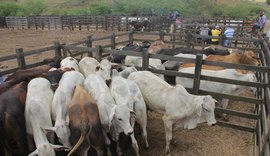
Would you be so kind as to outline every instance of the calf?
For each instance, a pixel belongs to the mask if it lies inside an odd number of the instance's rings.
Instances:
[[[50,107],[53,97],[53,92],[51,88],[50,87],[50,83],[47,79],[43,78],[36,78],[32,80],[28,83],[27,93],[25,111],[26,129],[28,136],[28,144],[31,151],[33,147],[32,141],[32,137],[34,138],[35,144],[35,145],[37,149],[28,155],[31,156],[37,155],[42,156],[49,156],[47,155],[54,156],[55,154],[54,149],[67,149],[62,146],[58,145],[54,145],[50,144],[43,130],[44,127],[52,127],[51,114]],[[52,143],[54,139],[53,135],[52,134],[49,138]]]
[[[229,84],[217,82],[201,80],[200,83],[200,89],[203,90],[227,94],[236,95],[236,96],[240,94],[248,89],[254,92],[256,91],[256,89],[252,87],[243,86],[239,85]],[[258,82],[254,73],[243,74],[238,72],[234,69],[225,69],[223,70],[214,71],[212,70],[203,70],[201,71],[201,75],[211,76],[216,77],[225,78],[234,80],[238,80],[252,82]],[[180,84],[184,86],[185,87],[192,88],[193,84],[193,79],[181,77],[177,77],[176,80],[176,84]],[[188,67],[190,68],[184,68],[179,70],[179,72],[194,74],[195,68],[193,67]],[[227,108],[228,102],[229,104],[229,99],[223,98],[222,97],[221,104],[222,108]],[[224,119],[227,120],[227,116],[223,115]]]
[[[69,124],[69,120],[67,114],[68,106],[71,101],[74,91],[76,85],[82,85],[82,84],[84,80],[84,76],[80,73],[77,71],[72,71],[64,73],[59,83],[59,85],[54,94],[51,106],[51,109],[52,119],[55,123],[54,122],[54,127],[47,127],[44,129],[55,132],[60,141],[65,147],[70,148],[71,148],[71,146],[69,140],[70,133]]]
[[[175,140],[174,131],[177,127],[182,127],[190,129],[196,128],[198,119],[203,118],[207,121],[208,125],[214,125],[216,122],[214,113],[215,105],[215,100],[210,95],[204,96],[199,96],[193,95],[188,93],[184,87],[180,85],[173,87],[164,81],[160,79],[152,73],[148,71],[140,71],[131,73],[128,79],[133,80],[139,87],[141,91],[147,106],[151,110],[163,114],[162,118],[164,122],[165,127],[166,139],[166,155],[170,156],[170,151],[169,147],[172,140]]]
[[[131,117],[135,114],[135,113],[126,106],[120,105],[116,105],[116,104],[113,98],[110,93],[110,91],[104,80],[99,75],[95,74],[91,74],[85,79],[84,83],[84,87],[93,97],[97,102],[101,122],[105,139],[105,141],[107,148],[107,152],[109,152],[110,141],[106,133],[108,133],[109,132],[112,125],[116,128],[120,130],[124,131],[125,135],[129,135],[133,133],[133,129],[129,122]]]
[[[24,155],[26,156],[28,153],[27,149],[28,149],[27,145],[26,136],[25,120],[24,116],[25,102],[27,90],[27,83],[25,82],[21,82],[8,90],[4,93],[0,95],[0,138],[1,144],[5,149],[6,153],[10,156],[15,155]],[[12,147],[11,143],[15,143]]]
[[[142,135],[145,142],[145,147],[148,148],[149,146],[147,138],[147,133],[146,129],[147,123],[147,119],[146,106],[142,95],[137,85],[132,81],[124,78],[120,76],[120,75],[117,71],[113,70],[113,75],[111,84],[110,89],[112,95],[115,100],[117,105],[125,105],[136,113],[136,119],[137,123],[141,126],[142,131]],[[137,142],[134,136],[134,134],[131,135],[133,149],[134,149],[137,156],[139,156],[139,150]],[[113,140],[119,141],[119,134],[123,131],[118,131],[118,129],[114,129],[112,134]],[[134,126],[134,123],[132,123],[132,126]]]
[[[91,146],[95,148],[97,152],[98,156],[103,155],[104,142],[104,138],[102,132],[101,122],[100,121],[98,108],[96,102],[91,96],[84,88],[79,85],[75,87],[75,90],[74,95],[72,99],[71,103],[68,109],[68,113],[70,120],[70,125],[72,134],[71,135],[71,141],[74,145],[73,149],[69,152],[68,156],[72,155],[75,151],[79,151],[75,153],[77,153],[81,156],[87,156],[87,153],[90,147]],[[81,146],[80,151],[76,150]]]

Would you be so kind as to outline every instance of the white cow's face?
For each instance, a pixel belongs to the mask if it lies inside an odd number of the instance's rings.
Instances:
[[[69,130],[68,124],[61,124],[63,125],[56,126],[56,134],[58,138],[60,143],[62,143],[65,147],[70,148],[71,148],[71,144],[69,142],[70,132],[70,128]]]
[[[103,59],[97,67],[96,70],[97,74],[99,75],[105,80],[111,79],[111,61],[110,63],[107,59]]]
[[[115,109],[115,113],[113,119],[112,118],[112,123],[116,131],[116,133],[121,134],[119,133],[124,132],[125,135],[131,135],[133,132],[133,127],[132,127],[130,122],[131,120],[134,121],[133,119],[135,115],[136,114],[132,111],[126,106],[117,106]]]
[[[214,99],[209,95],[205,96],[204,95],[203,102],[201,105],[201,115],[207,122],[207,123],[209,126],[214,125],[216,124],[215,113],[214,115],[215,104],[216,100]]]

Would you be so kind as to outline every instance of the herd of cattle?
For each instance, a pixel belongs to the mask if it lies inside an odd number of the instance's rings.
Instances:
[[[175,130],[179,127],[190,129],[196,128],[199,123],[206,122],[209,126],[217,124],[214,112],[216,100],[211,95],[193,95],[187,92],[184,87],[192,88],[193,79],[178,77],[168,77],[158,74],[156,75],[148,71],[138,71],[134,66],[142,66],[142,57],[124,56],[113,54],[99,62],[91,57],[84,57],[78,62],[75,58],[69,57],[63,59],[58,63],[54,64],[54,68],[20,70],[8,76],[0,87],[0,155],[28,155],[51,156],[55,155],[55,151],[63,151],[68,155],[87,155],[95,153],[97,155],[122,155],[127,148],[122,145],[132,145],[136,155],[140,155],[138,144],[134,136],[134,126],[136,122],[139,126],[144,143],[144,147],[149,148],[147,133],[147,109],[164,115],[162,119],[165,127],[166,146],[165,155],[170,156],[170,144],[175,141]],[[141,43],[131,44],[119,48],[119,50],[133,50],[139,52],[146,50],[150,53],[173,55],[177,57],[195,58],[198,53],[203,54],[206,60],[245,64],[258,65],[259,61],[254,52],[250,51],[231,51],[227,49],[210,47],[202,50],[184,48],[168,49],[162,40],[158,40],[152,44],[146,41]],[[202,75],[213,76],[238,80],[253,82],[257,81],[254,73],[242,70],[228,69],[221,67],[203,65],[202,70]],[[248,89],[256,91],[253,87],[249,87],[237,85],[206,81],[201,81],[200,89],[222,93],[237,95]],[[154,59],[149,59],[149,67],[164,70],[173,70],[186,73],[194,73],[195,65],[179,62]],[[227,107],[229,99],[223,98],[220,103],[223,108]],[[129,66],[116,64],[121,63]],[[226,115],[222,116],[227,119]]]

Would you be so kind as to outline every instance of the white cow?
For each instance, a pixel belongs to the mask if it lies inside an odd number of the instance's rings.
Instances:
[[[145,147],[148,148],[149,146],[147,138],[147,133],[146,129],[147,123],[147,117],[146,106],[142,95],[138,87],[135,82],[132,81],[124,78],[120,76],[120,72],[119,74],[116,70],[113,70],[112,82],[110,87],[111,93],[117,105],[125,105],[127,106],[136,113],[136,119],[137,123],[141,126],[142,131],[142,135],[145,142]],[[139,150],[137,142],[134,136],[134,134],[131,135],[133,149],[134,149],[137,156],[139,156]],[[123,131],[116,131],[116,133],[111,137],[116,137],[117,139],[115,140],[118,140],[118,136]],[[126,69],[129,71],[129,68]]]
[[[60,68],[63,69],[69,67],[67,68],[75,69],[73,70],[79,71],[78,61],[74,58],[72,57],[67,57],[63,59],[60,63]]]
[[[165,127],[166,137],[166,155],[170,156],[170,152],[169,147],[170,143],[173,138],[173,130],[179,127],[182,127],[190,129],[196,128],[198,119],[203,118],[207,121],[208,125],[214,125],[216,122],[214,113],[215,105],[216,100],[209,95],[205,96],[199,96],[193,95],[188,93],[184,87],[180,85],[172,86],[160,79],[152,73],[148,71],[139,71],[131,73],[128,79],[135,81],[139,87],[143,95],[145,101],[149,109],[159,113],[163,114],[163,119]]]
[[[96,74],[91,74],[85,79],[84,83],[84,87],[93,97],[97,102],[101,122],[103,129],[103,133],[105,138],[105,142],[107,146],[107,152],[111,151],[109,149],[110,141],[106,134],[107,133],[109,132],[112,125],[116,128],[121,130],[122,131],[127,135],[129,135],[133,133],[133,129],[131,125],[130,124],[130,118],[136,114],[126,106],[120,105],[116,105],[114,100],[112,96],[111,95],[109,87],[106,84],[103,78],[100,76]]]
[[[55,154],[54,149],[62,149],[65,147],[58,145],[54,145],[50,144],[43,130],[43,126],[44,127],[52,126],[50,107],[53,97],[53,92],[51,88],[50,87],[50,83],[47,79],[43,78],[35,78],[29,82],[27,92],[25,111],[26,129],[28,136],[28,138],[29,146],[33,146],[32,141],[32,137],[34,138],[35,144],[37,149],[28,155],[31,156],[37,155],[42,156],[54,156]],[[53,139],[53,137],[49,139]]]
[[[82,74],[86,77],[90,74],[95,74],[95,73],[99,75],[104,79],[106,80],[111,78],[111,70],[112,66],[111,62],[110,62],[106,59],[101,60],[100,64],[96,59],[95,59],[91,57],[84,57],[79,63],[79,67]]]
[[[126,56],[125,61],[125,65],[129,65],[134,66],[142,67],[142,57],[132,56]],[[165,70],[165,68],[160,59],[154,59],[150,58],[149,61],[149,67],[152,68],[161,70]],[[155,74],[159,77],[164,80],[164,75],[160,74]]]
[[[243,92],[247,90],[252,90],[250,91],[254,92],[257,90],[253,87],[243,86],[239,85],[222,83],[218,82],[208,81],[204,80],[200,81],[200,89],[202,90],[215,92],[220,93],[235,95],[239,95]],[[217,70],[204,70],[204,68],[201,72],[201,75],[230,79],[234,80],[238,80],[252,82],[258,82],[254,73],[250,73],[244,74],[238,72],[234,69]],[[180,84],[184,86],[184,87],[191,88],[193,87],[193,79],[181,77],[177,77],[176,80],[176,84]],[[195,68],[193,67],[189,67],[187,68],[183,68],[179,70],[179,72],[188,73],[194,73]],[[221,104],[222,108],[227,108],[228,103],[229,99],[224,98],[221,100]],[[223,115],[224,119],[226,119],[226,115]]]
[[[82,85],[84,80],[84,77],[80,72],[76,71],[72,71],[64,73],[59,83],[59,85],[55,92],[53,99],[51,108],[52,120],[55,121],[54,126],[55,127],[46,127],[46,130],[49,130],[55,132],[61,143],[66,147],[71,148],[71,146],[69,140],[70,134],[69,123],[69,119],[67,115],[67,110],[73,96],[74,90],[76,85]]]

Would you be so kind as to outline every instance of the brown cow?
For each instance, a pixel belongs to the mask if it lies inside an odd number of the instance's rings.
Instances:
[[[72,150],[69,152],[68,156],[72,155],[75,151],[81,156],[87,156],[87,153],[90,147],[91,146],[95,148],[98,155],[102,155],[105,142],[104,141],[101,124],[99,116],[98,106],[97,108],[96,102],[91,96],[82,86],[78,85],[75,89],[73,97],[68,110],[69,120],[70,118],[71,138],[71,142],[74,146]],[[80,148],[80,150],[79,151],[76,149]]]
[[[4,93],[0,95],[0,137],[1,143],[4,147],[6,152],[10,156],[15,155],[26,155],[28,154],[27,147],[26,134],[25,121],[24,112],[25,106],[25,102],[27,90],[27,83],[25,82],[21,82],[8,90]]]
[[[245,64],[254,65],[258,65],[259,63],[258,59],[256,55],[253,51],[246,51],[244,52],[236,52],[229,55],[222,56],[220,55],[210,55],[204,60],[211,61],[222,62],[238,64]],[[202,69],[216,70],[220,70],[225,69],[224,67],[216,66],[202,65]],[[196,65],[193,63],[186,63],[188,64],[183,64],[179,66],[179,71],[180,69],[181,68],[193,67]]]
[[[151,45],[148,49],[148,52],[151,53],[155,54],[160,50],[164,48],[166,48],[166,46],[164,42],[160,39],[156,39],[156,41],[152,44]]]

